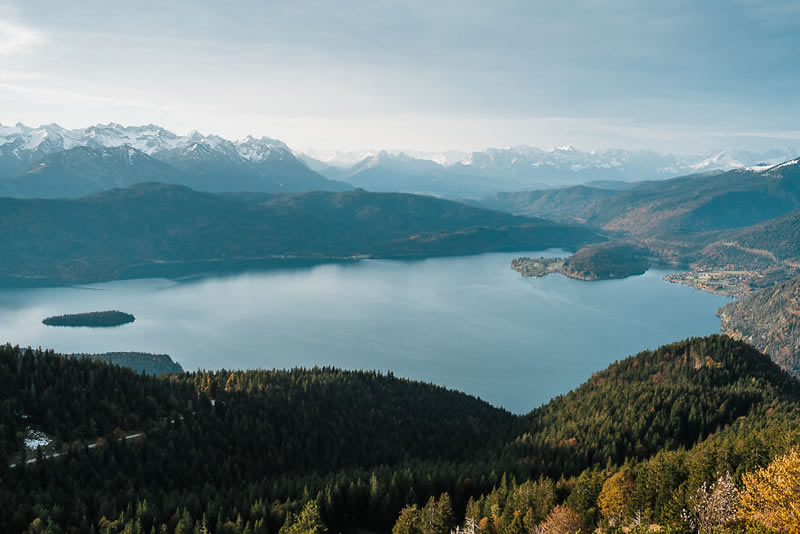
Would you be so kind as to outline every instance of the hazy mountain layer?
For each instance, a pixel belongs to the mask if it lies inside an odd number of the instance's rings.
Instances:
[[[549,150],[523,146],[504,149],[489,149],[464,155],[453,160],[453,154],[434,154],[416,157],[403,153],[378,152],[365,154],[360,161],[352,164],[353,154],[347,153],[344,164],[338,164],[336,157],[321,161],[300,155],[311,167],[330,178],[345,181],[359,187],[379,191],[410,191],[454,197],[483,197],[499,191],[509,192],[588,183],[611,184],[647,180],[656,180],[701,172],[736,169],[752,165],[775,164],[795,156],[797,152],[791,149],[759,153],[739,151],[683,156],[666,155],[653,152],[615,149],[598,152],[584,152],[571,147],[559,147]]]
[[[800,207],[800,165],[796,159],[764,169],[742,169],[721,173],[693,175],[665,180],[635,183],[625,189],[612,191],[595,188],[577,187],[558,190],[509,193],[491,196],[482,205],[515,213],[584,222],[590,226],[621,235],[644,237],[677,232],[704,232],[749,226],[763,222]]]

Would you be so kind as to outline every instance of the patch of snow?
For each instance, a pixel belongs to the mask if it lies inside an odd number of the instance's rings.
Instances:
[[[770,169],[774,166],[770,164],[757,164],[759,165],[755,165],[749,166],[744,168],[744,170],[755,172],[762,172],[766,170]]]
[[[800,163],[800,158],[792,160],[791,160],[775,166],[774,165],[773,169],[778,169],[790,166],[797,165]]]
[[[28,449],[34,450],[40,447],[45,447],[51,444],[52,440],[45,434],[41,432],[37,431],[29,430],[24,440],[24,446]]]
[[[277,158],[282,159],[288,156],[291,152],[287,146],[282,142],[277,140],[264,137],[258,139],[248,136],[246,138],[235,142],[236,149],[239,155],[246,160],[253,162],[260,162],[270,158]]]

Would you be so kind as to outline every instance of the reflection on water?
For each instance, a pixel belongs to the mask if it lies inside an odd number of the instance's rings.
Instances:
[[[517,412],[525,412],[585,381],[592,373],[632,353],[691,336],[704,335],[718,331],[719,323],[713,312],[729,299],[661,281],[664,272],[655,271],[624,280],[584,282],[553,275],[540,279],[523,279],[509,267],[512,256],[541,254],[532,252],[407,261],[375,260],[182,280],[138,279],[91,285],[86,288],[21,288],[0,290],[0,341],[50,348],[65,352],[140,351],[169,354],[187,369],[277,367],[326,365],[357,369],[376,369],[457,388]],[[135,314],[137,322],[115,329],[46,328],[40,321],[49,315],[113,309]]]

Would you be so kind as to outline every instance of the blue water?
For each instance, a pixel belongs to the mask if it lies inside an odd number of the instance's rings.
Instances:
[[[653,271],[623,280],[584,282],[553,275],[538,279],[524,279],[509,267],[513,256],[543,254],[531,252],[406,261],[369,260],[352,264],[326,265],[291,270],[252,272],[187,280],[143,279],[112,282],[81,287],[0,289],[0,341],[73,352],[139,351],[169,354],[185,368],[261,368],[325,365],[354,369],[391,370],[395,375],[433,382],[473,394],[515,412],[523,413],[575,387],[612,362],[645,349],[685,338],[719,332],[715,310],[729,299],[662,281],[665,271]],[[40,321],[49,315],[115,309],[136,315],[135,323],[111,329],[77,329],[45,327]]]

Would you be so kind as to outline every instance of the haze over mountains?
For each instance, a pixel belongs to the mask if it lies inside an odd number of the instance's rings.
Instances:
[[[571,147],[490,149],[469,154],[415,154],[377,152],[342,168],[294,152],[280,140],[248,137],[235,141],[196,132],[181,137],[159,126],[124,126],[112,123],[71,130],[55,125],[0,127],[0,198],[0,216],[1,244],[6,252],[0,264],[0,275],[14,279],[90,282],[147,273],[156,266],[182,272],[194,265],[333,260],[357,257],[420,257],[556,247],[579,250],[564,272],[581,279],[624,277],[657,265],[691,269],[670,279],[713,292],[742,296],[800,275],[800,158],[790,149],[767,152],[724,152],[687,157],[623,150],[584,152]],[[781,338],[782,366],[795,370],[800,357],[789,336]],[[466,204],[406,192],[462,199]],[[752,307],[760,309],[766,304],[756,300]],[[326,159],[337,164],[336,153]]]
[[[497,194],[484,199],[481,205],[522,215],[536,216],[581,223],[622,235],[651,236],[668,232],[693,232],[731,229],[760,223],[800,207],[800,160],[792,159],[773,166],[737,169],[722,173],[697,174],[664,180],[637,182],[616,190],[582,186],[560,189]]]
[[[524,146],[506,148],[490,148],[480,152],[464,153],[458,159],[454,153],[436,154],[414,157],[405,153],[392,153],[385,151],[365,154],[361,160],[351,164],[354,154],[346,152],[341,159],[335,154],[323,154],[327,161],[316,160],[306,155],[299,156],[313,168],[330,179],[345,181],[357,187],[379,191],[406,191],[451,196],[478,197],[501,191],[515,191],[547,188],[595,182],[600,187],[615,188],[625,184],[616,183],[644,180],[654,180],[704,172],[735,169],[760,164],[766,166],[779,163],[796,156],[798,152],[791,148],[766,152],[724,151],[687,156],[660,154],[656,152],[614,149],[597,152],[582,151],[570,146],[557,147],[550,150]]]
[[[20,124],[0,127],[0,195],[22,197],[77,197],[116,187],[125,187],[149,180],[185,185],[201,191],[220,192],[248,191],[261,192],[342,191],[357,187],[380,192],[415,192],[455,198],[480,198],[502,191],[518,191],[588,183],[604,189],[624,187],[624,182],[661,179],[688,174],[778,163],[797,155],[792,148],[764,152],[726,151],[690,156],[665,155],[653,152],[616,149],[588,153],[568,146],[546,150],[523,146],[468,153],[412,154],[383,152],[326,156],[324,162],[292,151],[285,143],[274,139],[249,137],[235,141],[195,132],[182,136],[156,125],[130,126],[113,123],[69,130],[52,123],[35,128]]]

